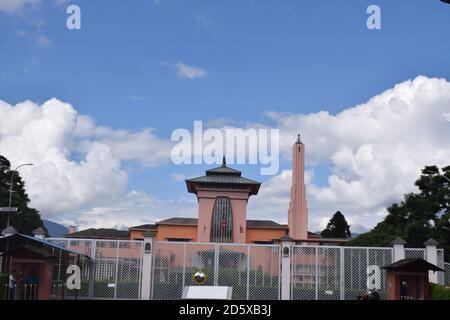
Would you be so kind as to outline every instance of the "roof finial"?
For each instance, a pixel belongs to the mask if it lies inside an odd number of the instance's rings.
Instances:
[[[301,139],[301,135],[299,133],[297,137],[297,142],[295,143],[300,144],[302,143]]]
[[[224,168],[226,165],[226,158],[227,157],[223,156],[223,160],[222,165]]]

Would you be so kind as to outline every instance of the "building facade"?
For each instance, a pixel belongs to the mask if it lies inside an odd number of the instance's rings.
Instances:
[[[185,181],[188,192],[196,196],[198,204],[198,213],[196,218],[188,218],[176,217],[150,224],[131,227],[128,234],[129,239],[136,240],[143,240],[145,232],[153,232],[158,241],[232,243],[243,244],[247,243],[264,244],[276,243],[282,238],[290,237],[293,242],[300,243],[325,244],[340,244],[345,243],[345,239],[323,239],[318,235],[308,231],[308,210],[307,206],[304,167],[305,169],[305,146],[298,135],[297,141],[293,144],[292,153],[292,160],[293,164],[292,173],[291,198],[287,215],[288,221],[287,225],[268,220],[247,220],[247,205],[251,197],[258,195],[261,183],[242,176],[242,172],[227,166],[225,156],[221,166],[206,171],[204,176],[189,179]],[[74,233],[66,236],[72,238],[86,236],[86,232]],[[97,238],[103,238],[94,230],[89,231]],[[115,232],[104,230],[109,236]]]

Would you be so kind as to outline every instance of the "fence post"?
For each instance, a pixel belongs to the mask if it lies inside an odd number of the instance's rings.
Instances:
[[[94,294],[94,287],[96,268],[96,240],[91,240],[91,259],[89,268],[89,281],[88,294],[89,298],[93,298]]]
[[[407,243],[403,240],[404,239],[398,238],[391,242],[391,243],[393,246],[393,262],[396,262],[400,260],[405,259],[405,252],[404,245]]]
[[[151,292],[153,276],[153,260],[154,238],[155,234],[152,232],[145,232],[144,237],[144,245],[143,258],[141,278],[142,278],[141,293],[141,300],[151,300]]]
[[[437,266],[438,265],[437,256],[437,248],[438,242],[431,238],[424,243],[426,249],[425,250],[426,258],[427,262],[428,262]],[[438,275],[436,271],[429,271],[429,282],[432,283],[438,284]]]
[[[293,243],[293,239],[288,236],[284,236],[280,239],[281,241],[282,260],[281,269],[281,300],[290,300],[291,272],[291,252]]]
[[[216,286],[218,286],[219,275],[220,259],[220,252],[221,246],[219,243],[215,243],[214,248],[214,254],[215,258],[214,261],[214,275],[213,279],[214,279],[213,285]]]
[[[345,300],[345,258],[344,247],[341,247],[340,250],[340,300]]]

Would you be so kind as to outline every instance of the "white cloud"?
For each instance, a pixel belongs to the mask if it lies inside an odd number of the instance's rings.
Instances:
[[[445,113],[444,116],[444,117],[446,121],[450,122],[450,111],[449,113]]]
[[[175,69],[176,67],[178,77],[187,79],[192,80],[198,78],[205,78],[208,74],[206,70],[198,67],[195,67],[187,65],[181,62],[178,62],[174,64]]]
[[[98,126],[87,116],[79,115],[73,107],[56,99],[52,99],[41,105],[28,101],[12,106],[0,100],[0,153],[8,158],[14,167],[22,163],[35,163],[34,167],[25,167],[20,171],[25,180],[32,203],[46,218],[55,217],[63,213],[74,212],[80,209],[110,205],[122,199],[126,192],[128,176],[123,167],[123,161],[132,161],[148,167],[164,164],[169,160],[170,143],[157,138],[152,129],[146,129],[139,132],[131,132]]]
[[[366,103],[347,109],[336,115],[332,115],[325,111],[308,114],[291,114],[271,113],[267,114],[277,122],[281,136],[280,142],[281,150],[285,157],[290,157],[291,147],[297,133],[301,133],[306,146],[307,163],[311,165],[331,163],[331,174],[328,178],[328,183],[324,188],[310,183],[307,188],[310,213],[310,229],[314,231],[322,229],[333,213],[340,209],[353,225],[374,226],[386,213],[385,208],[394,202],[399,201],[405,193],[415,190],[414,182],[418,177],[423,166],[433,164],[445,166],[450,164],[450,125],[442,115],[450,111],[450,83],[443,79],[431,79],[420,76],[413,80],[401,83],[371,99]],[[289,201],[289,191],[286,185],[291,185],[284,172],[274,177],[263,187],[259,201],[257,214],[285,218]],[[278,209],[270,205],[274,200],[280,205]]]
[[[197,211],[197,203],[194,197],[184,198],[177,200],[163,200],[157,199],[143,192],[137,191],[131,191],[117,201],[106,206],[96,206],[79,212],[76,216],[72,214],[66,217],[60,217],[60,221],[66,225],[76,225],[81,230],[89,228],[111,228],[126,229],[129,227],[143,224],[154,223],[158,221],[176,216],[183,217],[194,217]]]
[[[179,182],[181,182],[189,178],[183,174],[179,173],[171,173],[170,175],[174,181]]]
[[[35,6],[41,2],[40,0],[0,0],[0,11],[10,15],[19,14],[23,11],[24,8],[29,7]]]
[[[28,9],[33,8],[44,2],[40,0],[0,0],[0,12],[3,12],[9,15],[19,15],[23,13],[23,11]],[[53,3],[58,6],[65,5],[69,3],[69,0],[53,0]]]
[[[59,6],[65,5],[69,3],[70,0],[54,0],[54,3]]]
[[[42,34],[40,34],[36,36],[36,40],[37,44],[41,47],[50,47],[52,45],[52,41],[46,36]]]
[[[136,102],[140,101],[144,101],[146,99],[142,96],[136,95],[131,95],[127,97],[128,99],[128,100]]]
[[[211,18],[207,16],[202,14],[196,13],[194,16],[195,21],[197,24],[202,26],[206,28],[210,28],[212,27],[214,23],[212,19]]]
[[[450,165],[450,124],[444,116],[450,112],[450,83],[443,79],[418,78],[404,82],[376,96],[363,104],[348,108],[335,115],[324,112],[305,114],[268,113],[276,123],[281,135],[280,144],[282,153],[289,161],[292,144],[300,131],[306,146],[307,163],[311,167],[306,176],[310,231],[321,231],[333,213],[339,210],[343,212],[355,232],[361,232],[379,222],[386,214],[386,207],[402,198],[405,193],[415,190],[414,182],[424,165],[434,164],[441,166]],[[196,198],[186,193],[186,198],[175,201],[163,201],[138,191],[126,194],[127,174],[123,167],[123,161],[131,161],[148,167],[161,165],[169,161],[170,143],[157,137],[152,129],[132,132],[97,126],[91,118],[78,114],[72,106],[53,99],[40,106],[29,101],[13,106],[0,101],[0,153],[11,159],[14,165],[25,162],[33,162],[39,165],[21,170],[34,205],[44,213],[45,217],[58,216],[57,221],[74,221],[83,227],[118,226],[147,223],[174,216],[196,216]],[[286,224],[291,182],[291,170],[285,170],[263,183],[259,195],[249,200],[248,218],[272,219]],[[317,183],[315,165],[331,165],[326,185]],[[177,173],[170,176],[175,180],[182,180],[184,175]]]

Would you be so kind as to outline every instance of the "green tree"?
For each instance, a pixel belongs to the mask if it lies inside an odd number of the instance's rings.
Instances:
[[[17,229],[20,233],[31,234],[33,230],[40,227],[44,227],[39,212],[35,209],[29,207],[28,205],[30,201],[25,189],[25,185],[18,172],[17,171],[14,177],[12,200],[12,207],[18,207],[19,214],[11,215],[10,224]],[[12,175],[11,165],[8,159],[0,155],[0,207],[8,207],[9,203],[9,195],[10,183]],[[0,216],[0,231],[6,228],[7,222],[7,217],[5,213]]]
[[[339,211],[337,211],[330,220],[327,225],[325,229],[321,232],[322,237],[327,238],[347,238],[351,237],[350,227],[349,226],[343,214]]]
[[[362,234],[355,239],[349,242],[349,245],[362,246],[390,246],[390,242],[397,237],[404,239],[409,247],[422,247],[424,242],[429,238],[433,238],[439,242],[439,246],[444,248],[447,260],[450,252],[450,183],[446,178],[450,179],[450,166],[445,167],[441,170],[436,166],[426,166],[422,171],[421,175],[415,183],[418,188],[418,192],[406,194],[400,203],[396,203],[387,208],[388,214],[384,220],[376,225],[376,227],[368,233]]]

